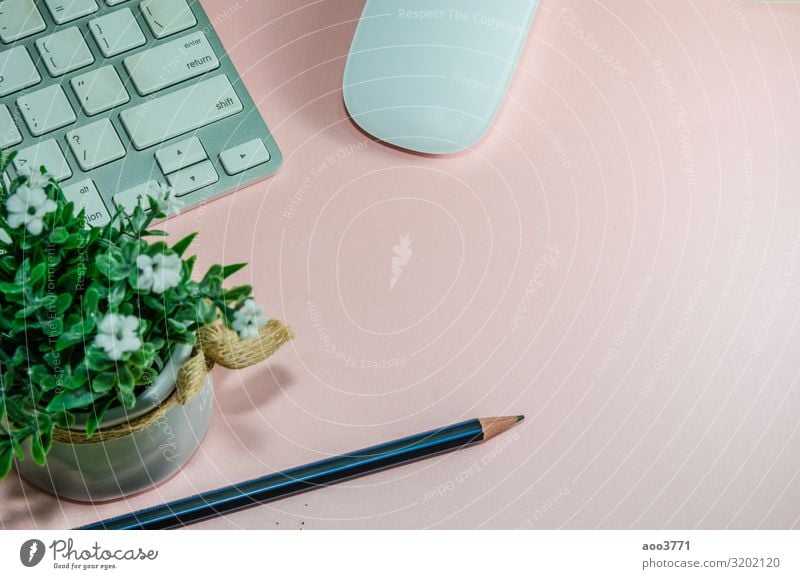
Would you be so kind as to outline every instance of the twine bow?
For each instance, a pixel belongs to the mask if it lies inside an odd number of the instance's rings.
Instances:
[[[239,369],[259,363],[271,355],[284,344],[293,338],[292,330],[277,320],[271,320],[265,326],[261,327],[257,338],[243,340],[235,333],[220,323],[205,327],[199,330],[197,344],[191,355],[183,364],[178,373],[175,391],[152,412],[126,423],[106,429],[98,430],[88,439],[83,432],[57,428],[53,431],[53,442],[73,444],[89,444],[115,440],[146,429],[177,405],[184,405],[201,390],[205,383],[207,375],[215,364],[231,369]]]

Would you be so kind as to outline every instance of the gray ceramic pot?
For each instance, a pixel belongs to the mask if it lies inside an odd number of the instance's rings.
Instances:
[[[55,442],[47,456],[45,466],[39,466],[29,458],[17,463],[17,471],[28,481],[45,490],[67,499],[88,502],[107,501],[144,490],[174,475],[191,457],[197,449],[208,428],[213,404],[212,382],[209,374],[202,389],[184,405],[175,405],[167,413],[145,429],[113,441],[73,445]],[[152,385],[140,396],[136,407],[127,412],[120,408],[109,410],[100,428],[114,426],[148,413],[169,397],[174,390],[178,370],[192,348],[178,348],[174,353],[170,361]],[[84,429],[86,416],[79,416],[73,428],[80,433]]]

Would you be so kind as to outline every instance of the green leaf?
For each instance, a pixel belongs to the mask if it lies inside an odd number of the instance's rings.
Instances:
[[[40,383],[44,379],[52,376],[50,369],[46,365],[42,364],[38,364],[30,367],[29,372],[30,380],[34,383]]]
[[[54,244],[61,245],[67,240],[69,236],[69,232],[66,227],[61,226],[54,228],[50,235],[50,242]]]
[[[222,276],[223,268],[219,265],[212,265],[209,269],[206,274],[203,278],[201,282],[203,285],[217,281],[222,281]]]
[[[194,232],[187,236],[182,239],[173,246],[172,250],[180,256],[182,256],[186,250],[197,236],[199,232]]]
[[[58,389],[58,381],[56,377],[51,375],[48,375],[43,377],[37,382],[43,392],[49,392]]]
[[[45,461],[45,449],[43,444],[41,440],[36,436],[31,436],[31,456],[36,464],[44,467]]]
[[[133,394],[135,386],[135,378],[130,368],[126,365],[120,365],[117,374],[119,382],[119,391],[126,394],[128,393]]]
[[[108,296],[109,307],[113,310],[115,309],[125,301],[127,297],[127,287],[126,283],[115,283],[110,289]]]
[[[73,369],[71,367],[67,367],[64,372],[64,376],[62,378],[64,388],[68,390],[74,390],[83,387],[88,384],[88,380],[89,378],[87,369],[84,363],[79,363],[77,367]]]
[[[72,303],[73,296],[68,293],[61,293],[57,298],[53,305],[53,309],[54,315],[58,316],[62,316],[68,309]]]
[[[86,423],[86,437],[90,439],[97,430],[102,421],[104,416],[113,403],[117,402],[117,398],[111,397],[106,401],[98,406],[98,404],[94,404]]]
[[[106,354],[101,350],[96,348],[92,348],[86,351],[85,361],[88,370],[95,372],[101,372],[109,368],[113,367],[113,361],[109,360]]]
[[[175,319],[169,318],[167,321],[169,327],[171,331],[176,333],[181,334],[185,333],[188,329],[186,324]]]
[[[8,296],[21,295],[23,291],[23,285],[15,282],[0,282],[0,292]]]
[[[235,301],[244,300],[252,296],[252,286],[246,285],[242,285],[228,290],[224,290],[223,295],[226,302],[231,302]]]
[[[55,347],[56,351],[62,351],[69,347],[85,343],[91,343],[91,334],[95,328],[95,324],[94,319],[88,318],[84,321],[80,321],[74,322],[76,317],[69,316],[66,320],[67,325],[72,324],[68,329],[61,334],[56,342]]]
[[[62,429],[68,429],[72,426],[75,421],[75,417],[74,414],[67,412],[59,412],[53,414],[54,425]]]
[[[204,300],[202,300],[197,303],[196,309],[197,317],[197,321],[200,326],[208,325],[217,320],[217,309],[215,305]]]
[[[9,444],[0,442],[0,479],[4,478],[9,472],[11,468],[13,460],[13,452]]]
[[[51,450],[53,441],[52,437],[53,433],[53,420],[48,413],[37,411],[35,415],[36,419],[36,432],[34,435],[33,439],[41,445],[42,451],[41,462],[34,457],[34,460],[39,464],[44,465],[45,455]]]
[[[223,279],[227,279],[229,277],[247,266],[247,263],[240,263],[236,264],[232,264],[227,266],[222,267],[222,275]]]
[[[85,246],[85,234],[81,233],[74,233],[70,235],[66,239],[62,244],[62,248],[72,250],[75,249],[79,249]]]
[[[30,286],[34,286],[39,282],[44,280],[47,270],[47,263],[43,261],[32,268],[28,277],[26,281]]]
[[[112,246],[104,254],[98,255],[95,265],[100,272],[111,281],[119,281],[125,279],[133,265],[127,262],[123,253],[119,248]]]
[[[117,383],[117,375],[113,372],[103,372],[94,376],[94,377],[91,381],[91,387],[94,392],[99,393],[108,393]]]
[[[9,440],[10,440],[13,453],[17,460],[23,460],[25,456],[24,450],[20,441],[12,435]]]
[[[64,390],[56,395],[53,399],[47,406],[46,410],[51,413],[85,408],[97,399],[100,395],[88,390],[76,390],[74,391]]]
[[[91,285],[86,291],[82,299],[83,299],[82,306],[84,311],[90,314],[97,311],[100,298],[100,291],[95,285]]]
[[[127,408],[133,408],[136,402],[135,396],[133,392],[124,391],[120,389],[117,392],[118,400]]]
[[[63,322],[60,318],[55,318],[48,321],[44,322],[44,332],[47,337],[51,339],[61,335],[63,332]]]

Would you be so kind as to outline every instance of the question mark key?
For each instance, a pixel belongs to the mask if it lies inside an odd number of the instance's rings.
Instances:
[[[125,149],[114,127],[109,119],[102,119],[67,132],[66,139],[73,154],[82,171],[88,171],[120,159],[126,155]]]

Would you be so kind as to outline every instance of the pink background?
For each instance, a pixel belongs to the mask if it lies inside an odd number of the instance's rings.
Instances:
[[[267,363],[239,372],[215,371],[217,408],[209,435],[188,467],[165,485],[130,499],[93,507],[59,501],[17,481],[14,474],[0,484],[0,527],[62,529],[475,416],[525,413],[528,419],[513,431],[478,447],[198,524],[194,528],[800,528],[800,265],[800,79],[800,5],[678,0],[546,1],[539,9],[515,79],[491,134],[469,153],[444,159],[411,155],[371,141],[348,120],[340,96],[346,53],[363,3],[357,0],[309,2],[208,0],[203,3],[286,156],[277,176],[168,222],[174,237],[199,227],[201,263],[251,261],[236,281],[252,283],[270,314],[294,326],[298,338]],[[412,255],[390,292],[393,246],[409,235]]]

